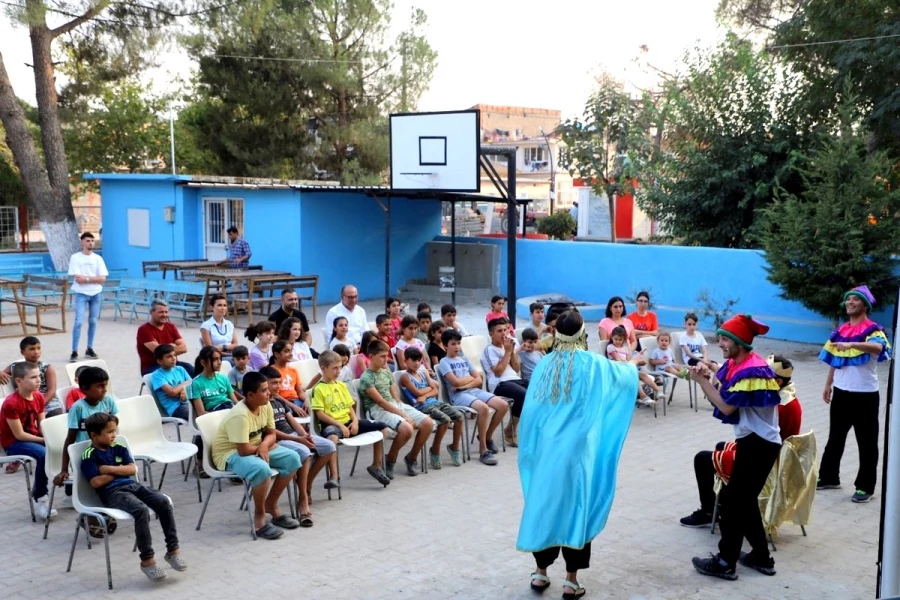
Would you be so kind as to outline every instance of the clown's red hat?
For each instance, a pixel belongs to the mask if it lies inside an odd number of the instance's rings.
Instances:
[[[769,331],[769,327],[753,319],[751,315],[747,314],[737,315],[726,321],[716,332],[717,335],[722,335],[731,339],[747,350],[752,350],[752,343],[755,336],[760,335],[764,335]]]

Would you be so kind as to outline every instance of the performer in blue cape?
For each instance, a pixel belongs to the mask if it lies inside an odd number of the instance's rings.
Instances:
[[[531,587],[540,592],[551,585],[546,570],[562,552],[566,564],[565,599],[580,598],[586,591],[577,581],[577,571],[589,567],[591,541],[605,526],[614,497],[617,465],[634,409],[639,383],[636,366],[645,362],[639,354],[629,363],[614,362],[583,349],[584,321],[575,309],[558,317],[553,352],[542,359],[534,370],[519,424],[518,463],[524,498],[524,508],[517,541],[517,550],[534,553],[537,568],[531,579]]]

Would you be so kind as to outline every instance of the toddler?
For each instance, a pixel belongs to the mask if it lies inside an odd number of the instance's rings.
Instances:
[[[630,361],[632,354],[631,348],[627,345],[627,330],[622,326],[616,326],[611,333],[611,340],[607,347],[607,356],[611,361],[626,362]],[[644,386],[639,386],[639,399],[642,404],[649,406],[655,404],[655,396],[660,390],[654,379],[647,373],[639,369],[639,375],[640,381],[651,389],[654,394],[654,398],[650,398],[644,390]]]
[[[537,350],[538,332],[534,329],[530,327],[522,330],[522,343],[518,349],[520,368],[520,374],[523,380],[530,382],[531,376],[535,367],[544,355],[543,351]],[[543,307],[541,307],[541,314],[543,314]]]

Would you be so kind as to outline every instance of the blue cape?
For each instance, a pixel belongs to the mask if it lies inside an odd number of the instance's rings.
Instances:
[[[605,526],[614,497],[617,465],[634,410],[639,381],[636,367],[627,363],[613,362],[597,354],[579,350],[574,352],[569,398],[554,398],[541,402],[538,398],[540,388],[549,386],[555,361],[563,359],[564,366],[558,381],[565,383],[568,375],[568,352],[555,352],[543,359],[534,370],[519,424],[518,464],[524,499],[524,506],[517,542],[517,550],[533,553],[556,545],[579,549],[596,537]]]

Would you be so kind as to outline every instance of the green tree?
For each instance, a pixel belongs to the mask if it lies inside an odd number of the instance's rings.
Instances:
[[[560,152],[560,165],[568,171],[570,175],[592,183],[592,188],[597,195],[607,194],[611,223],[611,241],[616,242],[615,221],[615,198],[619,192],[632,192],[631,180],[635,175],[635,166],[651,149],[646,126],[641,120],[641,104],[624,92],[623,85],[609,76],[604,76],[598,80],[599,88],[587,99],[582,118],[567,119],[556,128],[563,143]]]
[[[884,151],[869,153],[866,147],[867,132],[857,129],[852,113],[856,100],[851,94],[839,108],[838,135],[829,136],[804,159],[802,173],[806,189],[800,196],[779,189],[779,198],[765,211],[766,223],[763,241],[768,263],[768,279],[781,287],[783,298],[800,301],[806,308],[838,321],[842,294],[856,285],[867,284],[878,298],[889,301],[896,296],[898,284],[893,278],[897,263],[895,256],[900,254],[900,192],[891,182],[894,167]]]
[[[169,133],[168,123],[162,116],[169,102],[165,99],[145,95],[140,84],[134,80],[122,80],[101,89],[95,106],[88,109],[78,122],[67,128],[65,138],[70,165],[74,172],[107,172],[124,170],[131,173],[161,170],[168,163]]]
[[[649,110],[663,112],[666,116],[661,151],[644,167],[637,199],[639,206],[670,234],[688,244],[725,247],[754,247],[758,241],[756,219],[759,210],[771,203],[777,184],[793,192],[801,183],[794,170],[794,153],[808,144],[804,133],[814,127],[792,103],[798,79],[779,68],[770,55],[753,49],[751,44],[731,34],[711,53],[696,52],[685,57],[685,75],[667,83],[658,107],[647,104]]]

